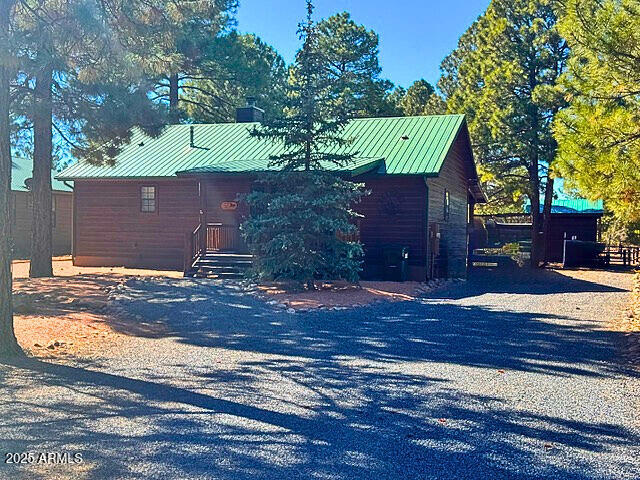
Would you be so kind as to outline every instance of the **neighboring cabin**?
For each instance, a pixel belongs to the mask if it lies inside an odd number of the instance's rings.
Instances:
[[[573,199],[554,199],[552,204],[550,228],[547,245],[547,261],[558,262],[563,261],[564,240],[576,240],[596,242],[600,240],[600,220],[604,213],[603,200],[591,201],[581,198]],[[525,212],[530,213],[531,205],[525,205]]]
[[[58,179],[74,181],[74,231],[73,254],[74,264],[84,266],[124,266],[181,269],[185,258],[185,237],[200,225],[205,232],[208,251],[246,252],[238,227],[248,211],[238,197],[251,190],[253,182],[267,171],[270,156],[283,151],[280,145],[250,137],[249,130],[258,125],[259,108],[239,108],[238,123],[168,126],[158,138],[151,138],[138,131],[117,157],[114,166],[95,166],[80,161],[58,175]],[[439,116],[355,119],[346,126],[344,136],[355,140],[348,148],[357,156],[351,167],[342,169],[341,174],[364,184],[372,193],[356,208],[365,216],[359,223],[361,240],[365,250],[365,277],[381,277],[382,247],[391,244],[409,246],[409,277],[418,281],[433,276],[465,276],[467,267],[468,223],[475,203],[486,201],[479,187],[466,123],[463,115]]]
[[[547,245],[547,260],[554,262],[562,261],[563,257],[564,239],[597,242],[600,238],[600,220],[604,213],[603,200],[591,201],[580,198],[570,198],[568,199],[554,199],[552,203],[550,226]],[[523,213],[491,214],[477,216],[475,222],[476,226],[473,244],[474,248],[492,247],[514,242],[531,240],[531,234],[532,228],[530,215],[531,209],[530,203],[525,203]],[[484,231],[484,235],[478,234]]]
[[[14,248],[14,257],[28,257],[30,250],[32,219],[32,198],[29,188],[32,176],[33,167],[32,160],[24,158],[14,158],[13,163],[11,185],[12,216],[11,229]],[[52,178],[52,192],[53,253],[57,255],[70,254],[72,245],[72,189],[61,181]],[[56,172],[51,172],[53,177]]]

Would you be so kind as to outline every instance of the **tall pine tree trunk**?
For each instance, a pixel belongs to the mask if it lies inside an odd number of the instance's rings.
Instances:
[[[179,85],[178,74],[177,73],[169,75],[169,102],[171,118],[173,122],[177,122],[179,115]]]
[[[548,250],[551,222],[551,214],[554,189],[554,184],[553,169],[551,163],[547,164],[546,186],[542,213],[543,217],[542,232],[542,242],[543,248],[541,254],[542,263],[547,263],[549,259],[548,256]],[[555,158],[558,146],[555,138],[551,137],[552,154],[551,159]],[[552,110],[554,118],[559,109],[555,108]],[[556,79],[560,74],[560,69],[556,68]]]
[[[548,261],[548,249],[550,228],[551,216],[551,210],[553,197],[554,181],[550,171],[547,176],[547,180],[542,215],[543,216],[541,242],[542,244],[541,259],[544,264]]]
[[[12,167],[10,141],[9,95],[9,85],[11,78],[11,72],[8,66],[0,63],[0,359],[19,355],[21,351],[16,339],[13,327],[12,284],[11,267],[11,238],[10,234],[11,216],[11,181]],[[9,24],[10,12],[14,2],[13,0],[0,0],[0,49],[8,52]]]
[[[52,188],[51,180],[52,168],[52,95],[51,88],[53,71],[48,61],[38,73],[34,93],[33,132],[34,149],[33,168],[33,177],[31,191],[33,209],[32,214],[32,225],[30,277],[48,277],[53,276],[52,265]]]

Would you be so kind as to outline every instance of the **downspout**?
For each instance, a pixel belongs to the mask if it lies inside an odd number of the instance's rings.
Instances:
[[[424,237],[425,239],[425,267],[426,271],[425,276],[425,281],[429,280],[430,268],[430,261],[429,242],[430,244],[429,235],[429,187],[426,176],[423,176],[426,192],[426,202],[425,225]]]

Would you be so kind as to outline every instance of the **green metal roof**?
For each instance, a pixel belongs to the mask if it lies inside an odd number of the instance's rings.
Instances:
[[[29,191],[25,182],[33,176],[33,164],[32,159],[16,157],[12,157],[13,165],[11,179],[11,190],[16,191]],[[72,189],[61,181],[54,179],[58,172],[52,171],[52,191],[72,192]]]
[[[259,123],[228,123],[224,124],[169,125],[159,137],[152,138],[136,130],[131,141],[116,158],[113,166],[97,166],[81,161],[65,169],[57,178],[67,180],[87,178],[150,178],[173,177],[178,172],[239,162],[234,172],[252,171],[252,161],[262,165],[272,156],[283,152],[283,146],[278,143],[251,137],[248,132]],[[385,159],[384,173],[394,175],[437,175],[449,150],[464,122],[464,115],[439,115],[430,116],[353,119],[345,128],[343,136],[354,141],[347,147],[335,147],[331,153],[351,153],[362,159]],[[194,147],[190,147],[190,127],[194,127]]]
[[[564,199],[554,199],[552,202],[551,213],[583,214],[601,214],[604,212],[603,201],[599,200],[592,201],[584,198],[568,198]],[[525,212],[530,214],[531,208],[530,201],[526,198],[524,205]],[[542,211],[544,205],[540,205],[540,210]]]
[[[176,172],[178,176],[190,175],[239,173],[245,174],[248,172],[268,172],[277,171],[280,169],[271,165],[267,158],[262,160],[241,160],[221,163],[214,165],[199,167],[183,171]],[[384,158],[354,158],[348,166],[341,167],[331,163],[327,163],[324,168],[329,171],[349,173],[353,176],[359,175],[373,170],[383,165]]]

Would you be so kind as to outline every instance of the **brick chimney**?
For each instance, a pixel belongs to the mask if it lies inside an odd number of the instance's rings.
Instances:
[[[240,107],[236,109],[236,123],[262,122],[264,111],[255,105],[256,103],[256,97],[247,97],[245,107]]]

